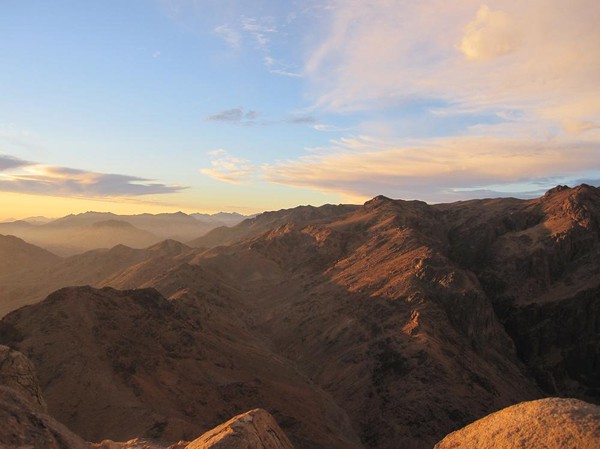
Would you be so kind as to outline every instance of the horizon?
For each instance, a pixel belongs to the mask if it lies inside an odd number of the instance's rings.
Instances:
[[[0,6],[4,68],[0,75],[4,101],[0,109],[0,221],[38,216],[58,217],[90,211],[109,211],[116,214],[236,212],[245,215],[294,207],[300,204],[361,204],[376,196],[440,203],[495,197],[535,198],[556,185],[600,184],[600,31],[600,7],[593,0],[528,2],[463,0],[449,4],[436,0],[418,3],[378,0],[367,5],[359,1],[230,1],[158,0],[126,2],[47,3],[35,0]]]
[[[245,219],[254,217],[264,213],[275,212],[292,209],[300,207],[319,207],[336,204],[330,203],[324,203],[319,205],[307,204],[299,204],[288,208],[272,209],[273,210],[266,209],[259,212],[248,214],[244,214],[234,211],[228,212],[220,211],[212,213],[197,212],[186,212],[179,210],[172,212],[156,212],[154,213],[144,212],[129,214],[121,214],[106,210],[90,210],[78,212],[72,212],[64,215],[56,216],[45,216],[41,215],[33,216],[25,216],[21,218],[16,218],[12,217],[6,218],[0,218],[0,223],[9,223],[19,221],[35,221],[35,219],[40,219],[52,221],[70,216],[78,216],[88,214],[109,214],[117,216],[162,215],[168,215],[183,214],[188,216],[197,215],[203,215],[211,217],[222,214],[237,215]],[[559,188],[575,189],[579,187],[589,185],[585,183],[575,185],[570,185],[558,184],[546,190],[539,195],[525,198],[516,198],[521,200],[535,199],[544,195],[550,191]],[[429,205],[442,204],[448,204],[473,200],[508,199],[517,197],[506,196],[501,196],[473,198],[448,202],[424,202]],[[400,198],[390,198],[383,195],[377,195],[364,202],[368,202],[379,197],[385,197],[395,201],[422,201],[420,200],[407,200]],[[363,203],[337,203],[337,205],[341,205],[360,206],[365,204]],[[600,188],[600,186],[590,186],[593,187]]]

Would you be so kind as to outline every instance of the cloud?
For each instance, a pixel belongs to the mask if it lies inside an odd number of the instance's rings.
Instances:
[[[273,17],[264,17],[259,19],[248,17],[242,17],[241,22],[242,30],[250,34],[253,38],[258,49],[265,49],[270,42],[268,35],[277,33],[277,29],[273,24]]]
[[[213,30],[215,34],[225,41],[229,45],[234,48],[239,48],[241,44],[241,36],[239,32],[233,29],[228,26],[223,24],[218,26]]]
[[[284,122],[290,124],[307,125],[311,125],[315,123],[317,119],[313,116],[307,115],[296,115],[298,116],[293,116],[286,119]]]
[[[201,173],[218,180],[234,184],[242,184],[251,181],[258,170],[258,168],[250,164],[248,160],[236,157],[232,155],[224,149],[217,149],[207,153],[211,158],[211,168],[205,168],[200,170]]]
[[[486,5],[482,5],[478,11],[475,19],[467,25],[459,47],[460,50],[468,60],[477,61],[483,61],[511,53],[517,48],[520,40],[520,31],[513,19],[510,15],[502,11],[493,11]]]
[[[561,126],[566,120],[600,122],[600,36],[597,25],[600,21],[600,11],[596,0],[574,0],[567,5],[563,0],[489,0],[486,7],[472,0],[411,2],[380,0],[365,2],[358,0],[330,0],[329,14],[323,24],[324,37],[309,53],[304,70],[316,108],[333,112],[373,111],[423,100],[437,101],[447,104],[450,109],[470,110],[472,114],[518,111],[525,117],[533,118],[550,129]]]
[[[160,57],[161,56],[161,52],[157,50],[158,51],[153,52],[152,57],[152,58],[156,58],[155,59]]]
[[[8,156],[0,156],[0,191],[41,195],[89,198],[100,198],[121,197],[175,193],[186,188],[182,186],[171,186],[154,182],[148,179],[132,176],[116,174],[107,174],[81,170],[65,167],[46,166]]]
[[[24,167],[32,165],[32,163],[9,155],[0,155],[0,172],[1,172],[15,168]]]
[[[304,76],[300,73],[294,72],[283,69],[272,69],[268,71],[273,74],[284,76],[292,78],[301,78]]]
[[[314,124],[313,128],[318,131],[325,132],[334,132],[347,131],[348,129],[349,128],[344,128],[338,127],[334,125],[318,123],[320,124]]]
[[[222,122],[226,123],[237,124],[251,125],[256,123],[255,120],[259,117],[260,113],[258,111],[250,110],[246,111],[242,108],[234,108],[230,109],[227,109],[212,115],[207,116],[205,120],[208,121]]]
[[[580,141],[536,141],[485,136],[470,136],[442,138],[419,141],[407,141],[389,142],[366,136],[352,138],[344,138],[334,142],[334,146],[300,158],[264,167],[264,175],[267,181],[293,186],[306,187],[361,198],[368,198],[381,194],[399,198],[428,200],[437,202],[472,197],[479,191],[513,192],[517,194],[526,194],[528,190],[551,187],[554,180],[569,177],[580,177],[582,173],[593,171],[600,172],[600,146],[596,142]],[[537,186],[540,182],[548,185]]]

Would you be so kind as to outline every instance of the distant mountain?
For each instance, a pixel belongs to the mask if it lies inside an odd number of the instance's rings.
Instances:
[[[242,215],[236,212],[230,213],[220,212],[215,214],[210,214],[194,213],[190,215],[196,219],[201,221],[213,223],[218,226],[224,226],[229,227],[234,226],[244,220],[248,218],[253,218],[257,214],[249,215]]]
[[[105,248],[120,244],[136,247],[144,247],[165,239],[188,241],[204,234],[212,229],[225,223],[237,223],[243,218],[234,214],[225,214],[218,219],[200,220],[181,212],[160,214],[120,215],[101,212],[87,212],[80,214],[70,215],[50,221],[20,221],[0,223],[0,234],[11,234],[61,255],[67,256],[93,249]],[[116,226],[114,222],[126,223],[133,227]]]
[[[43,216],[32,216],[34,217],[29,217],[22,220],[32,224],[37,225],[45,224],[55,220],[55,218],[50,218]]]
[[[6,222],[0,223],[0,234],[7,235],[13,235],[18,236],[35,226],[35,225],[23,220],[16,220],[18,221]]]
[[[75,220],[68,220],[57,223],[53,222],[46,225],[33,227],[24,233],[24,238],[35,244],[46,248],[57,254],[65,256],[82,253],[93,249],[108,248],[121,244],[136,248],[146,247],[160,241],[159,237],[147,231],[140,229],[125,221],[113,219],[99,221],[83,220],[79,223],[74,223]]]
[[[43,271],[55,265],[61,259],[48,251],[30,244],[12,235],[0,235],[0,276],[3,276],[25,271]]]

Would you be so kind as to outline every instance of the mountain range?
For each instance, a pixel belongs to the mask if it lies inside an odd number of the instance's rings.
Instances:
[[[118,244],[122,244],[135,248],[143,248],[166,239],[173,239],[185,242],[197,238],[215,228],[233,226],[249,217],[234,213],[201,214],[169,213],[158,214],[120,215],[104,212],[87,212],[51,220],[41,217],[32,217],[31,219],[0,223],[0,234],[19,237],[35,245],[40,246],[62,256],[68,256],[99,248],[110,248]]]
[[[569,396],[598,404],[600,397],[600,188],[582,185],[574,188],[558,186],[536,200],[488,199],[435,205],[377,197],[361,205],[306,206],[266,213],[186,239],[169,239],[136,248],[121,245],[64,257],[13,236],[0,236],[0,315],[0,343],[24,353],[35,365],[49,414],[87,441],[124,441],[139,437],[168,442],[190,440],[235,416],[259,407],[270,412],[296,448],[430,448],[449,433],[504,407],[549,396]],[[42,225],[80,231],[81,227],[116,228],[127,234],[134,227],[157,235],[157,230],[120,218],[103,216],[98,222],[85,214]]]

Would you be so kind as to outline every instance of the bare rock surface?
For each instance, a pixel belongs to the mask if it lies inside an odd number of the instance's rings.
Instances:
[[[271,415],[263,409],[256,409],[234,417],[223,424],[207,432],[197,439],[188,444],[184,449],[293,449],[292,444]]]
[[[43,398],[41,389],[39,385],[34,366],[23,354],[8,347],[0,345],[0,385],[4,385],[15,390],[23,396],[36,409],[40,411],[46,411],[46,404]]]
[[[22,354],[6,346],[0,346],[0,449],[87,449],[89,445],[53,418],[46,413],[46,404],[42,396],[33,364]]]
[[[168,442],[192,439],[223,422],[230,417],[258,406],[269,408],[284,424],[290,433],[307,447],[345,448],[357,443],[347,416],[328,394],[301,374],[293,365],[273,352],[260,340],[248,332],[236,316],[232,303],[222,309],[187,301],[185,297],[169,301],[154,289],[120,291],[110,288],[71,287],[59,290],[40,303],[22,308],[6,316],[0,326],[0,332],[34,361],[51,414],[88,441],[126,441],[137,437]]]
[[[12,388],[0,384],[0,448],[5,449],[88,449],[90,445],[83,440],[53,418],[33,406],[29,400]]]
[[[521,403],[492,414],[448,435],[436,445],[434,449],[503,449],[507,448],[520,449],[597,449],[600,445],[600,407],[575,399],[550,398]]]

